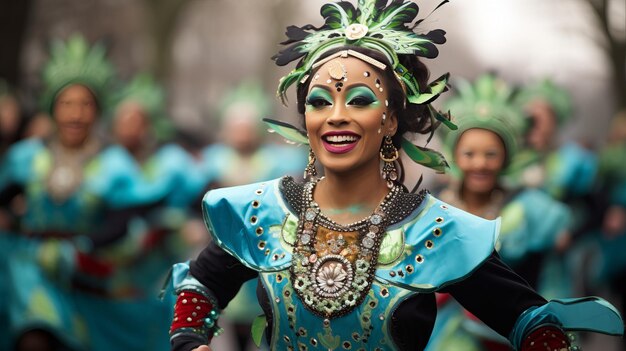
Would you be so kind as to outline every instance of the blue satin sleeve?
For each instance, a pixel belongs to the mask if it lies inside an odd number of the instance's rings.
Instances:
[[[139,167],[132,157],[121,146],[110,146],[101,153],[97,161],[85,170],[90,180],[87,184],[88,191],[101,197],[109,208],[115,209],[133,207],[156,203],[165,200],[166,196],[174,189],[170,178],[164,178],[154,182],[147,182]]]

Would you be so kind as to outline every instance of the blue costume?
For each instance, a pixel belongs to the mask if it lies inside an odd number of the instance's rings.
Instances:
[[[224,291],[235,291],[242,282],[258,273],[261,279],[262,302],[269,326],[265,333],[273,350],[301,349],[303,344],[308,350],[349,349],[412,350],[424,348],[434,321],[434,291],[449,291],[497,330],[519,346],[521,336],[547,319],[568,330],[569,319],[562,320],[552,311],[555,303],[547,303],[512,273],[502,274],[507,270],[492,253],[498,232],[499,221],[489,221],[467,214],[424,193],[417,195],[405,193],[401,189],[392,190],[386,204],[387,213],[375,213],[359,226],[350,228],[333,227],[305,198],[315,184],[299,185],[288,177],[270,182],[210,191],[204,201],[205,218],[217,245],[228,254],[216,254],[219,250],[210,246],[188,270],[185,266],[176,267],[173,282],[177,292],[192,289],[209,293],[220,307],[224,307],[232,296]],[[350,249],[353,244],[365,249],[378,247],[380,253],[374,261],[359,256],[351,263],[335,254],[313,258],[306,249],[308,243],[322,243],[304,231],[309,222],[317,235],[342,232],[344,242],[339,241],[337,249]],[[584,326],[592,329],[618,334],[622,327],[619,315],[599,301],[592,300],[583,302],[611,311],[612,317]],[[472,294],[486,294],[493,298],[490,305],[475,305],[470,300],[470,287],[489,283],[489,292],[476,291]],[[335,275],[335,280],[349,283],[335,292],[317,278],[331,279],[332,273],[326,268],[339,266],[347,276]],[[214,267],[229,254],[246,268],[240,268],[248,273],[236,275],[224,266]],[[382,226],[386,229],[369,244],[366,233],[360,243],[351,234],[362,231],[370,233],[374,226]],[[508,296],[496,293],[507,292],[511,284],[519,284],[519,299],[513,303]],[[184,341],[190,330],[173,331],[173,344]],[[416,335],[402,329],[407,321]],[[537,318],[517,318],[525,312]]]
[[[107,320],[103,315],[113,315],[115,310],[136,316],[136,320],[125,319],[129,324],[128,330],[134,340],[138,339],[138,330],[129,327],[141,321],[145,316],[140,312],[148,302],[143,298],[135,301],[138,291],[131,291],[112,279],[114,268],[106,253],[114,250],[109,244],[122,245],[118,242],[126,233],[125,226],[118,232],[109,233],[103,223],[111,224],[111,212],[124,211],[143,205],[156,203],[165,198],[173,184],[165,177],[160,177],[158,182],[146,183],[131,157],[120,147],[111,147],[96,153],[86,162],[80,185],[65,199],[56,199],[44,185],[54,169],[54,158],[50,147],[40,140],[28,140],[17,144],[10,150],[1,168],[0,192],[5,194],[18,187],[23,194],[27,204],[26,211],[20,220],[19,234],[3,233],[3,240],[11,240],[11,252],[6,255],[6,279],[11,331],[12,336],[34,328],[48,330],[65,344],[78,348],[94,349],[91,344],[105,348],[122,345],[124,339],[118,333],[113,340],[109,335],[98,340],[99,333],[106,333],[107,328],[95,327]],[[152,304],[164,310],[154,293]],[[133,348],[143,348],[144,339],[139,336],[140,343]],[[167,320],[170,313],[162,315],[161,320]],[[141,283],[134,278],[135,289]],[[167,269],[163,265],[160,275]],[[102,313],[93,314],[100,308]],[[142,280],[147,278],[142,272]]]
[[[34,327],[48,330],[70,345],[82,345],[88,338],[84,323],[77,312],[68,288],[72,283],[71,273],[77,266],[75,246],[91,246],[93,237],[98,231],[105,218],[105,209],[118,209],[154,202],[163,197],[164,187],[147,188],[139,185],[132,161],[122,149],[114,148],[95,154],[86,164],[81,184],[65,199],[55,198],[44,185],[54,169],[54,159],[49,147],[40,140],[28,140],[12,146],[1,168],[0,192],[7,193],[16,188],[23,193],[27,207],[20,221],[20,234],[4,233],[5,238],[12,240],[11,252],[7,256],[7,282],[9,290],[11,332],[15,335]]]

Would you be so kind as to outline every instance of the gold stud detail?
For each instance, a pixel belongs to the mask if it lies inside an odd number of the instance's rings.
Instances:
[[[258,208],[260,206],[260,202],[256,200],[252,201],[252,207],[254,208]]]
[[[433,235],[437,237],[441,236],[442,232],[441,228],[435,228],[433,231]]]
[[[434,247],[434,242],[431,240],[427,240],[425,243],[425,247],[430,250],[431,249]]]
[[[435,220],[435,222],[440,223],[444,222],[444,218],[442,217],[437,217]]]

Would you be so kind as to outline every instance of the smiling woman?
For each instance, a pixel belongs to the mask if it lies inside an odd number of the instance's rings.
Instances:
[[[353,57],[333,59],[320,67],[313,77],[306,100],[305,122],[311,148],[324,168],[326,177],[334,177],[338,173],[364,176],[369,170],[375,180],[384,183],[379,175],[379,151],[383,137],[394,135],[397,124],[395,115],[388,116],[388,96],[381,82],[382,75],[365,62]],[[338,66],[344,71],[341,75],[333,77],[333,70]]]
[[[525,350],[564,349],[570,345],[564,331],[580,327],[620,335],[624,326],[618,313],[602,299],[547,302],[501,261],[494,249],[500,223],[474,216],[441,201],[423,191],[415,195],[402,184],[402,166],[397,162],[401,148],[416,162],[443,172],[447,164],[439,152],[413,145],[404,138],[406,133],[431,133],[441,123],[453,129],[458,128],[430,105],[446,88],[447,74],[428,85],[428,71],[417,57],[436,58],[437,46],[445,41],[442,29],[418,35],[415,31],[418,6],[410,1],[359,0],[357,8],[347,1],[325,4],[320,11],[326,20],[322,28],[290,26],[287,31],[289,47],[273,57],[280,66],[299,59],[297,67],[280,81],[278,95],[284,97],[287,87],[297,85],[298,111],[304,115],[305,132],[281,122],[268,121],[280,135],[311,146],[305,184],[288,177],[245,186],[212,190],[204,196],[203,207],[206,224],[214,240],[193,262],[174,266],[171,289],[178,295],[170,333],[173,351],[207,350],[211,339],[222,331],[217,324],[220,310],[228,304],[244,281],[259,276],[258,297],[265,313],[252,328],[256,341],[264,339],[271,350],[423,350],[429,341],[437,313],[434,291],[448,292],[501,335],[507,336],[515,348]],[[599,316],[593,321],[578,322],[576,315]],[[325,172],[322,178],[316,177],[316,158]]]
[[[463,210],[487,219],[501,218],[502,223],[496,247],[504,262],[511,267],[534,288],[540,287],[539,279],[547,254],[569,236],[568,230],[571,214],[565,206],[538,190],[510,187],[503,179],[516,155],[517,139],[523,134],[524,114],[513,102],[513,90],[502,80],[492,75],[483,75],[473,82],[461,81],[457,84],[458,94],[446,102],[459,128],[445,135],[446,146],[452,158],[452,163],[456,169],[455,178],[439,195],[442,200]],[[507,342],[482,324],[467,316],[453,300],[444,298],[439,306],[447,311],[443,317],[438,319],[434,334],[438,336],[429,344],[429,350],[448,350],[452,344],[461,343],[469,350],[476,344],[487,343],[494,345]],[[463,321],[463,323],[446,326],[445,321]]]

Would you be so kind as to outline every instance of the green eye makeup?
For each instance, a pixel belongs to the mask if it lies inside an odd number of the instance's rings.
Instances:
[[[365,86],[357,86],[349,90],[346,97],[346,105],[367,106],[379,106],[380,102],[372,90]]]
[[[313,87],[309,93],[306,99],[305,105],[307,111],[325,106],[329,106],[333,104],[333,99],[330,93],[326,90],[318,87]]]

